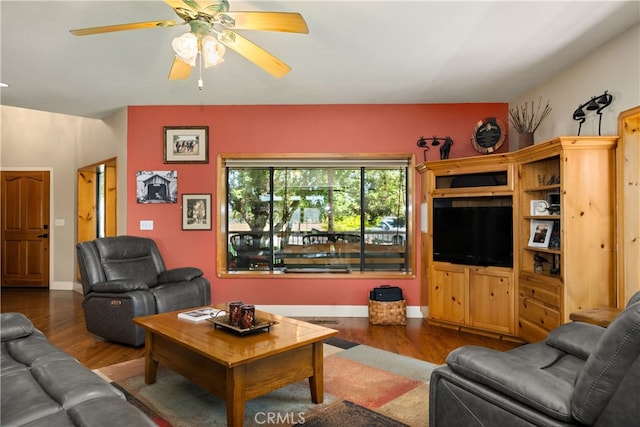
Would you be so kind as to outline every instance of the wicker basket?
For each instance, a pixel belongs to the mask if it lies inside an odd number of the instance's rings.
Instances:
[[[375,325],[406,325],[406,301],[404,300],[388,302],[369,300],[369,323]]]

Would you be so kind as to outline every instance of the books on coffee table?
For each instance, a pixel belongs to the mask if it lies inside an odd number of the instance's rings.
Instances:
[[[222,311],[214,308],[203,308],[201,309],[193,310],[179,313],[178,316],[180,318],[198,322],[203,321],[212,317]]]

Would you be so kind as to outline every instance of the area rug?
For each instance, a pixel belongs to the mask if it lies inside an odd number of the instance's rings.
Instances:
[[[324,343],[324,402],[318,405],[311,402],[308,381],[302,381],[246,402],[244,426],[299,426],[314,427],[355,426],[370,427],[405,426],[420,427],[428,425],[428,384],[431,372],[437,365],[336,338],[332,338]],[[99,374],[124,392],[130,402],[145,412],[161,427],[226,426],[226,407],[225,402],[176,373],[159,365],[156,384],[148,385],[144,384],[144,359],[138,359],[95,370]]]

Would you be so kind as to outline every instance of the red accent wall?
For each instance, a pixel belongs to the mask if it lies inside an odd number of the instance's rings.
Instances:
[[[127,213],[127,234],[153,238],[159,246],[167,267],[198,266],[212,282],[212,303],[238,300],[263,305],[367,305],[369,289],[382,284],[393,284],[403,288],[408,305],[419,305],[420,268],[416,268],[416,279],[381,280],[377,279],[293,278],[280,275],[267,278],[218,278],[215,271],[216,231],[182,231],[180,197],[184,193],[212,193],[215,213],[217,179],[216,160],[219,153],[346,153],[376,153],[380,152],[415,153],[416,163],[424,162],[424,149],[416,145],[418,137],[450,136],[454,141],[449,158],[455,158],[479,155],[470,144],[470,139],[477,122],[487,117],[499,117],[506,121],[508,113],[508,103],[481,104],[358,105],[242,106],[160,106],[128,107]],[[163,126],[209,126],[209,164],[163,164]],[[177,170],[179,203],[173,204],[137,204],[136,199],[136,173],[140,170]],[[414,246],[419,251],[420,176],[414,170],[416,183],[413,208],[416,232]],[[155,229],[147,231],[139,229],[140,220],[153,220]],[[439,147],[431,147],[426,154],[429,161],[439,159]],[[498,152],[508,152],[508,139]]]

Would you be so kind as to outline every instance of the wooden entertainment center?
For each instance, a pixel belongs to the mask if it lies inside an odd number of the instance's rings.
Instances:
[[[423,215],[422,250],[423,279],[421,285],[421,305],[429,323],[510,339],[532,342],[544,339],[550,330],[569,321],[572,312],[599,306],[615,306],[616,298],[616,136],[558,137],[511,153],[427,162],[416,166],[422,177],[422,204]],[[441,204],[460,206],[512,205],[513,266],[493,265],[480,261],[470,264],[434,260],[434,209]]]

